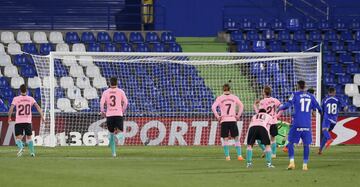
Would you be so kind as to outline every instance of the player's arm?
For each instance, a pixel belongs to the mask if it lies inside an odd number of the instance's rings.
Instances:
[[[216,99],[212,106],[212,112],[214,113],[215,119],[216,117],[219,121],[220,120],[220,116],[217,111],[218,110],[216,110],[219,104],[219,103],[218,99]]]
[[[12,121],[11,117],[14,109],[15,105],[12,104],[10,107],[8,114],[8,121]]]
[[[105,100],[106,96],[105,98],[105,93],[103,93],[101,98],[100,101],[100,113],[104,118],[105,115],[104,106],[106,102],[106,98]]]
[[[286,102],[281,105],[280,106],[278,109],[278,111],[285,110],[291,107],[292,105],[293,107],[294,101],[294,94],[292,94],[287,102]]]
[[[122,106],[122,110],[124,114],[128,106],[128,100],[126,95],[124,91],[122,91],[122,102],[123,100]]]
[[[283,112],[283,110],[278,110],[281,105],[281,102],[280,101],[276,99],[276,112],[277,110],[276,114],[276,118],[282,117],[281,116]]]
[[[237,100],[235,101],[238,107],[238,112],[236,116],[236,120],[237,118],[239,120],[241,115],[242,115],[244,108],[243,104],[239,99],[235,99]]]
[[[40,106],[35,102],[34,105],[37,110],[39,113],[42,121],[44,122],[45,120],[43,112]]]
[[[318,111],[321,115],[323,112],[322,108],[321,107],[317,101],[314,96],[311,97],[312,101],[311,103],[312,107],[313,110],[318,110]]]

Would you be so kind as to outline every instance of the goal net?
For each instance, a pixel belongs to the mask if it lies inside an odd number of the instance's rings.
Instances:
[[[253,104],[256,99],[261,99],[263,86],[268,85],[273,89],[272,96],[278,99],[282,102],[286,102],[292,91],[296,91],[296,81],[305,80],[308,88],[313,88],[319,102],[321,94],[321,64],[320,53],[100,53],[86,52],[82,53],[68,52],[53,52],[47,56],[33,56],[38,74],[42,81],[41,94],[41,105],[46,115],[46,121],[41,126],[36,141],[38,145],[52,146],[63,145],[108,145],[105,120],[99,116],[100,105],[99,101],[102,93],[107,87],[109,79],[114,76],[118,78],[119,87],[125,91],[129,101],[129,105],[124,117],[124,138],[118,145],[221,145],[220,126],[211,112],[211,106],[217,96],[222,95],[222,86],[225,82],[230,84],[232,92],[240,98],[244,105],[244,112],[238,124],[242,144],[245,140],[250,118],[254,113]],[[313,118],[313,143],[319,146],[320,132],[320,117],[317,113]],[[282,115],[282,120],[291,122],[291,109]]]

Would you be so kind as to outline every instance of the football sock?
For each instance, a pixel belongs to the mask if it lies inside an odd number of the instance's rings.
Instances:
[[[241,146],[240,141],[236,141],[235,143],[236,153],[237,151],[237,156],[241,156],[242,155],[241,150]]]
[[[271,158],[272,153],[271,148],[267,149],[265,151],[265,156],[267,163],[271,163],[272,156]]]
[[[223,146],[225,156],[228,157],[229,155],[229,147],[228,143],[229,145],[228,141],[224,141]]]
[[[17,144],[18,149],[22,149],[23,148],[23,144],[21,140],[17,139],[16,142],[16,146]]]
[[[265,145],[262,144],[260,140],[257,140],[257,142],[259,146],[262,150],[263,152],[265,149]]]
[[[304,150],[303,155],[304,153],[303,158],[303,163],[306,164],[308,163],[309,156],[310,152],[310,148],[309,145],[304,145]]]
[[[290,160],[293,159],[294,159],[294,144],[291,142],[289,142],[288,145],[288,155]]]
[[[35,154],[34,146],[33,141],[34,140],[27,140],[27,143],[31,154]]]
[[[115,135],[112,133],[110,133],[109,140],[109,144],[111,149],[112,155],[115,155],[116,153],[115,147],[116,149],[115,142]]]
[[[276,155],[276,152],[277,146],[276,142],[274,142],[271,144],[271,148],[272,154]]]
[[[327,130],[323,130],[323,135],[320,146],[320,150],[324,150],[323,149],[326,143],[330,138],[330,135],[328,131]]]
[[[252,161],[252,157],[253,153],[252,148],[251,146],[248,146],[246,154],[246,159],[247,163],[251,163]]]

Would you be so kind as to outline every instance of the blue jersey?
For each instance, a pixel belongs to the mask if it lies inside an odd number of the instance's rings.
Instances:
[[[293,126],[296,127],[307,128],[311,128],[311,120],[312,110],[316,110],[317,109],[320,113],[322,110],[319,104],[316,100],[314,96],[308,92],[298,91],[299,92],[294,92],[290,97],[288,101],[279,107],[279,110],[285,110],[292,106],[294,107],[293,120]]]
[[[345,106],[345,104],[339,98],[332,96],[326,96],[322,101],[322,108],[324,112],[324,119],[326,119],[332,122],[332,123],[336,123],[337,122],[338,114],[339,110]]]

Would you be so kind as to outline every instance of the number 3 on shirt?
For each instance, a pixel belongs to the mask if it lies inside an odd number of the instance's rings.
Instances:
[[[116,99],[115,95],[111,95],[110,97],[111,101],[110,106],[113,107],[116,105]]]
[[[309,112],[310,105],[311,101],[311,99],[307,98],[302,98],[300,99],[301,107],[301,112]]]

